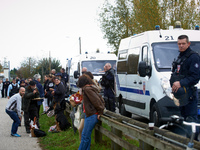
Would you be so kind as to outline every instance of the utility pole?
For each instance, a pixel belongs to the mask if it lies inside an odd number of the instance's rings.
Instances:
[[[79,45],[80,55],[81,53],[81,37],[79,37]]]
[[[29,76],[31,76],[31,57],[29,57]]]
[[[51,55],[49,50],[49,75],[51,72]]]

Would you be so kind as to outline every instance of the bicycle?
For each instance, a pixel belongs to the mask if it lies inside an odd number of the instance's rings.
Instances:
[[[180,128],[182,128],[186,133],[188,132],[184,130],[182,126],[179,125],[182,125],[191,126],[192,130],[192,135],[191,135],[189,143],[187,145],[186,150],[192,150],[194,146],[194,139],[196,132],[196,127],[200,126],[200,124],[198,123],[192,122],[188,122],[184,121],[184,118],[182,117],[180,117],[176,115],[173,115],[167,118],[161,118],[161,122],[164,123],[164,122],[167,124],[164,124],[158,128],[160,129],[167,128],[167,127],[176,125],[177,126]]]

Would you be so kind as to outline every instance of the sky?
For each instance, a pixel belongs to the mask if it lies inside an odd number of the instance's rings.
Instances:
[[[104,53],[111,50],[111,48],[107,46],[107,41],[103,37],[103,33],[102,33],[99,25],[98,18],[99,6],[100,8],[105,0],[0,0],[0,53],[1,51],[0,58],[1,63],[3,62],[5,57],[10,63],[10,68],[19,68],[22,61],[29,57],[33,57],[39,59],[45,57],[49,57],[49,52],[51,57],[60,60],[62,66],[65,67],[67,58],[71,58],[79,54],[79,36],[81,39],[81,47],[82,53],[86,52],[94,52],[98,49]]]

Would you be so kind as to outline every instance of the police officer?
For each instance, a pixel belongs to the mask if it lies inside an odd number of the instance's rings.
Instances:
[[[182,103],[182,105],[180,105],[180,109],[181,114],[184,118],[187,121],[196,122],[197,120],[197,100],[198,102],[197,89],[193,86],[199,82],[200,74],[200,69],[199,67],[200,63],[200,59],[199,54],[191,50],[190,45],[189,39],[187,35],[182,35],[178,37],[178,45],[180,54],[179,55],[176,61],[173,62],[172,75],[170,81],[172,87],[172,91],[176,98],[176,94],[179,93],[184,94],[184,97],[180,98],[180,104]],[[186,91],[183,93],[179,92],[181,91]]]
[[[101,85],[104,87],[105,87],[104,92],[104,97],[106,109],[111,111],[114,112],[115,112],[115,99],[114,84],[114,72],[115,72],[110,63],[106,63],[104,67],[105,73],[102,77]]]

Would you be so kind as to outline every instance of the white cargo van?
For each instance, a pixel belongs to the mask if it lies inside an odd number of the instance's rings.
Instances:
[[[179,109],[174,103],[172,99],[168,96],[167,91],[168,87],[170,87],[169,80],[171,73],[172,62],[178,57],[179,51],[177,41],[178,36],[183,35],[183,34],[188,35],[189,39],[191,42],[191,49],[198,52],[200,54],[200,30],[184,30],[181,28],[174,28],[170,27],[170,30],[162,30],[158,29],[153,31],[147,31],[121,40],[118,52],[117,69],[117,74],[116,78],[117,84],[117,90],[116,101],[120,103],[118,103],[120,114],[131,117],[132,114],[136,114],[142,116],[151,120],[157,125],[159,125],[159,117],[166,117],[175,114],[180,115]],[[198,88],[199,90],[200,86],[198,83]]]
[[[99,81],[102,76],[104,73],[104,66],[106,63],[110,63],[116,70],[116,65],[117,57],[115,54],[107,53],[108,54],[98,53],[93,53],[89,54],[87,53],[85,54],[81,54],[75,57],[74,57],[70,60],[68,60],[68,62],[67,66],[69,66],[69,75],[70,89],[70,93],[76,93],[78,90],[77,86],[76,86],[79,76],[82,75],[82,68],[84,67],[88,68],[86,69],[91,72],[96,80]]]

